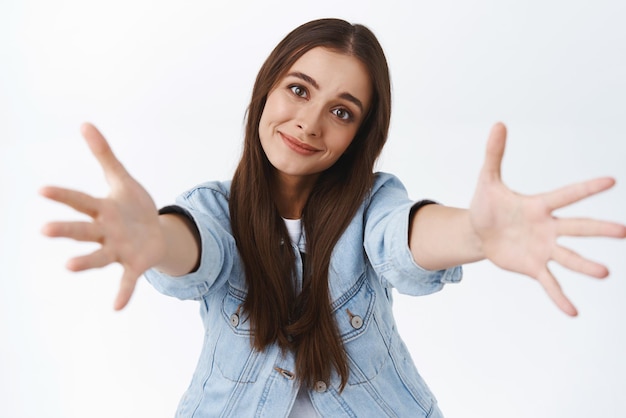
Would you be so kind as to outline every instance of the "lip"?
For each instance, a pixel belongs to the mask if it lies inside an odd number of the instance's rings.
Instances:
[[[278,132],[284,143],[291,149],[297,153],[303,155],[310,155],[314,154],[320,150],[306,144],[295,138],[285,134],[281,132]]]

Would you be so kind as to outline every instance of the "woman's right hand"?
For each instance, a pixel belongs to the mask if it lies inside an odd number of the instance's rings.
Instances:
[[[124,308],[130,299],[138,279],[146,270],[159,264],[166,254],[166,239],[160,224],[157,209],[150,195],[136,180],[132,178],[115,156],[102,134],[92,124],[86,123],[81,126],[81,131],[91,151],[101,165],[110,188],[110,194],[104,198],[96,198],[81,192],[63,188],[48,186],[41,189],[40,194],[47,198],[67,205],[92,217],[92,222],[50,222],[43,227],[42,234],[51,237],[65,237],[80,241],[98,242],[102,246],[93,253],[69,259],[66,267],[73,272],[102,267],[118,261],[124,268],[119,291],[113,307],[117,310]]]

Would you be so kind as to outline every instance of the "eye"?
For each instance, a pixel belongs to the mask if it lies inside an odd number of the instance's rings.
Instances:
[[[351,112],[344,108],[337,108],[332,110],[332,113],[340,119],[344,121],[349,121],[353,119]]]
[[[299,85],[292,85],[288,87],[292,92],[295,95],[299,97],[306,98],[307,96],[307,92],[305,88]]]

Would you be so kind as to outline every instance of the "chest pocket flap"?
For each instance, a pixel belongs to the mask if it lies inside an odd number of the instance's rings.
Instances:
[[[251,383],[256,381],[262,365],[262,354],[252,348],[250,322],[243,312],[243,304],[246,293],[229,285],[229,289],[224,298],[222,303],[219,328],[220,332],[216,347],[215,362],[223,376],[229,380],[241,383]]]
[[[367,280],[367,276],[363,274],[350,290],[332,304],[333,314],[350,362],[350,371],[349,384],[356,384],[363,383],[375,377],[380,371],[389,357],[387,344],[380,331],[375,314],[376,300],[376,294]]]

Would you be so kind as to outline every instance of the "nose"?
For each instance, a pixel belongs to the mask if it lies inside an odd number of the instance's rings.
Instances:
[[[322,135],[322,110],[311,104],[311,105],[301,108],[298,114],[296,123],[298,128],[302,131],[305,135],[318,138]]]

